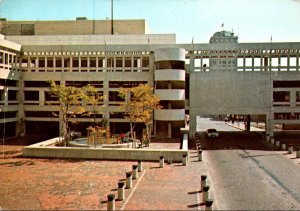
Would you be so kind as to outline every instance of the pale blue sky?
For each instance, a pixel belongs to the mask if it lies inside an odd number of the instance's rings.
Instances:
[[[239,35],[239,42],[269,42],[272,34],[273,42],[287,42],[300,41],[300,0],[114,0],[114,19],[146,19],[152,33],[176,33],[178,43],[189,43],[194,36],[194,43],[207,43],[214,32],[221,30],[222,23],[224,23],[224,29],[231,31]],[[104,19],[111,16],[110,8],[111,0],[0,0],[0,17],[4,17],[10,20],[74,20],[79,16],[84,16],[90,19]]]

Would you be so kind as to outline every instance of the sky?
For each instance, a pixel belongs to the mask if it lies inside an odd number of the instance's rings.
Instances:
[[[215,32],[223,30],[232,31],[239,36],[239,42],[270,42],[272,36],[272,42],[300,42],[300,0],[113,0],[114,4],[114,19],[145,19],[149,26],[152,34],[176,34],[177,43],[195,43],[208,43],[210,38]],[[105,19],[111,17],[111,0],[0,0],[0,17],[4,17],[8,20],[74,20],[78,17],[86,17],[89,19]],[[220,27],[224,23],[224,28]]]

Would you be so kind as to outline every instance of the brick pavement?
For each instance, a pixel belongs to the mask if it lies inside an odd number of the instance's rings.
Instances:
[[[0,208],[7,210],[76,210],[80,209],[91,210],[106,210],[107,204],[107,194],[115,193],[117,197],[117,185],[118,181],[126,178],[125,171],[132,171],[132,165],[138,163],[131,161],[110,161],[88,160],[73,160],[24,158],[21,155],[23,145],[0,145],[0,179],[1,183],[0,190]],[[157,168],[159,165],[158,161],[144,163],[144,169],[143,176],[133,182],[133,189],[126,191],[126,196],[132,195],[129,200],[128,197],[126,203],[117,201],[116,204],[117,209],[161,209],[170,210],[191,209],[204,208],[199,206],[199,202],[200,175],[206,172],[205,167],[203,162],[197,162],[197,153],[191,151],[188,166],[183,166],[179,163],[174,163],[171,165],[165,164],[164,168]]]
[[[140,181],[137,188],[133,193],[130,199],[126,205],[118,208],[121,208],[127,210],[155,210],[159,209],[166,210],[190,210],[204,209],[204,205],[200,205],[202,201],[202,195],[200,192],[200,188],[201,174],[206,174],[207,172],[204,162],[198,162],[198,156],[197,151],[191,151],[189,161],[187,166],[183,166],[181,163],[165,164],[164,168],[158,168],[159,164],[157,163],[155,167],[151,167],[145,170],[146,171]]]

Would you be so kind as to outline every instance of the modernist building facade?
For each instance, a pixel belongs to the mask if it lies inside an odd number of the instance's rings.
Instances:
[[[118,90],[122,87],[133,87],[141,83],[152,85],[155,94],[159,96],[163,109],[155,111],[153,118],[153,134],[158,137],[173,137],[180,136],[180,128],[185,127],[187,113],[190,117],[190,138],[196,132],[196,115],[222,115],[233,114],[262,116],[267,124],[266,133],[273,136],[274,123],[291,125],[300,123],[300,81],[299,68],[300,43],[238,43],[238,38],[231,32],[223,31],[215,33],[208,44],[177,44],[175,34],[149,34],[144,20],[127,20],[115,25],[116,34],[110,36],[109,21],[91,21],[87,20],[65,21],[44,21],[20,22],[1,20],[1,33],[5,35],[0,38],[0,82],[1,99],[0,128],[4,136],[25,135],[50,133],[54,136],[59,135],[59,114],[58,102],[49,95],[49,81],[53,80],[60,84],[78,86],[91,84],[98,88],[100,93],[107,96],[102,103],[105,107],[103,116],[99,116],[99,121],[104,117],[108,119],[113,133],[126,132],[129,128],[129,121],[124,116],[124,112],[119,109],[123,99],[118,98]],[[78,119],[76,129],[84,132],[91,119],[83,117]],[[141,123],[138,128],[143,128]]]

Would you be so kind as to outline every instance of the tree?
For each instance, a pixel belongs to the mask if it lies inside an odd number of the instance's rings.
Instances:
[[[71,122],[71,119],[77,117],[75,116],[82,115],[93,116],[94,123],[96,123],[96,115],[101,112],[102,107],[97,107],[98,103],[103,100],[103,96],[99,95],[98,90],[94,87],[90,85],[81,88],[70,86],[61,85],[57,85],[54,81],[50,81],[50,95],[57,98],[60,104],[60,110],[62,121],[62,126],[63,140],[66,146],[69,144],[71,137],[69,126],[69,122]],[[91,104],[92,106],[91,112],[86,109],[86,104]]]
[[[134,128],[133,124],[137,122],[144,122],[146,127],[147,137],[150,142],[150,133],[151,135],[150,127],[153,117],[153,113],[155,109],[161,109],[161,106],[159,104],[160,100],[153,92],[153,88],[146,84],[140,84],[139,86],[130,88],[121,88],[119,92],[119,96],[126,100],[121,107],[126,113],[125,119],[127,117],[130,121],[130,126],[131,134],[133,134],[133,128]]]
[[[104,107],[103,103],[102,105],[99,105],[105,98],[106,97],[100,94],[98,89],[88,84],[87,86],[83,87],[83,92],[84,90],[85,95],[83,99],[87,104],[91,106],[91,108],[87,113],[88,116],[92,117],[93,121],[93,126],[97,125],[97,115],[99,114],[103,114]],[[102,118],[102,124],[105,124],[105,118]]]

